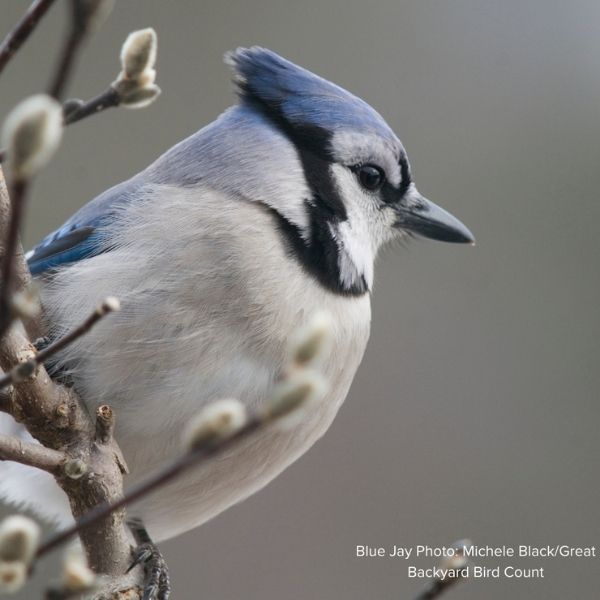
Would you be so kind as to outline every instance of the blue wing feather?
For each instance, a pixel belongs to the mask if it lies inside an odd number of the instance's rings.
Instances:
[[[84,206],[77,212],[60,228],[46,237],[26,255],[31,274],[36,275],[53,270],[66,264],[82,260],[106,251],[106,246],[103,242],[102,230],[110,225],[119,206],[131,201],[135,191],[139,188],[138,176],[108,190]]]

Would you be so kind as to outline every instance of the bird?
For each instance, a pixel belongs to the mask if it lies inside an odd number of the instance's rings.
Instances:
[[[463,223],[419,193],[404,147],[382,116],[366,102],[333,83],[263,47],[238,48],[226,55],[239,101],[212,122],[166,151],[144,170],[93,199],[27,254],[29,268],[38,282],[50,339],[57,338],[81,322],[101,299],[110,294],[119,298],[123,309],[98,324],[89,334],[62,351],[53,367],[67,375],[91,414],[102,404],[110,404],[117,413],[117,438],[129,467],[128,484],[134,484],[178,454],[184,428],[202,408],[222,398],[236,398],[251,410],[265,405],[281,375],[290,338],[319,310],[330,314],[332,344],[321,369],[329,384],[329,392],[289,429],[265,428],[132,506],[130,510],[141,519],[155,541],[166,540],[198,526],[260,490],[308,450],[326,432],[347,395],[369,339],[375,260],[381,248],[394,241],[417,237],[472,245],[475,237]],[[0,498],[23,505],[61,529],[73,522],[67,499],[49,474],[14,463],[0,464]],[[24,437],[28,434],[7,415],[2,415],[0,430]]]

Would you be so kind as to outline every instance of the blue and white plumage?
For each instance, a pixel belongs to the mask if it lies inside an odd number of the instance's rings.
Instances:
[[[413,234],[452,242],[472,242],[472,235],[459,221],[421,196],[413,185],[404,147],[382,118],[364,100],[262,48],[236,50],[226,58],[233,67],[241,101],[209,125],[172,148],[141,173],[101,195],[77,212],[62,228],[42,241],[28,256],[31,271],[41,279],[43,304],[52,335],[59,335],[81,321],[98,300],[109,294],[119,296],[123,309],[60,355],[60,366],[70,371],[82,399],[92,409],[103,403],[112,404],[118,415],[117,436],[131,470],[129,481],[135,481],[177,453],[183,427],[202,405],[224,397],[235,397],[251,407],[267,400],[285,360],[287,341],[315,310],[326,309],[333,317],[333,350],[323,366],[332,391],[292,432],[268,430],[136,505],[133,511],[143,518],[155,539],[166,539],[196,526],[261,488],[304,452],[326,431],[347,393],[368,341],[374,260],[380,247],[394,238]],[[62,525],[71,519],[66,500],[48,475],[17,465],[0,464],[0,495],[13,502],[23,502]],[[0,427],[15,427],[5,418]]]

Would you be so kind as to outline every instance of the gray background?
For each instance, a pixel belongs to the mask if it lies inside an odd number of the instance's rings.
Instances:
[[[165,92],[158,102],[144,111],[114,110],[69,128],[61,153],[36,183],[24,239],[31,245],[94,195],[138,171],[172,144],[214,118],[233,101],[228,69],[220,62],[223,52],[238,45],[263,44],[357,93],[381,111],[406,145],[420,191],[461,217],[477,235],[477,247],[457,247],[422,241],[384,254],[377,269],[372,339],[347,401],[329,433],[309,453],[262,492],[199,529],[162,545],[171,568],[176,600],[201,598],[372,599],[410,598],[422,585],[406,576],[406,563],[392,559],[356,559],[355,545],[446,544],[466,535],[480,544],[553,544],[592,545],[598,542],[598,437],[598,240],[600,172],[600,4],[597,0],[565,2],[554,0],[387,0],[369,3],[345,0],[181,2],[123,0],[85,51],[71,94],[86,98],[100,91],[117,74],[119,45],[131,29],[154,25],[159,35],[158,82]],[[598,559],[516,560],[517,566],[546,567],[545,580],[470,581],[448,592],[448,599],[589,598],[597,596]],[[7,70],[0,83],[0,107],[3,114],[20,98],[45,86],[64,28],[64,6],[56,6],[37,34]],[[6,31],[28,4],[23,0],[2,0],[0,27]],[[45,567],[35,581],[42,582],[54,568]]]

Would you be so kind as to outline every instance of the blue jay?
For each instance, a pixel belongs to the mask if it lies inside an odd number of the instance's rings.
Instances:
[[[132,508],[158,542],[200,525],[263,487],[306,451],[326,432],[344,399],[362,358],[369,335],[374,264],[379,248],[394,239],[418,236],[449,242],[472,243],[474,238],[464,224],[417,192],[404,147],[380,115],[360,98],[265,49],[253,47],[228,54],[240,100],[212,123],[170,149],[145,170],[92,200],[27,255],[31,272],[39,279],[45,313],[53,337],[80,323],[99,300],[111,293],[121,299],[122,311],[99,324],[91,333],[62,353],[59,366],[69,372],[82,399],[92,412],[99,404],[111,404],[118,415],[117,437],[132,473],[127,480],[133,483],[178,453],[184,426],[204,405],[223,398],[237,398],[253,409],[268,399],[282,368],[289,338],[318,309],[332,314],[333,348],[323,367],[331,391],[291,430],[266,429],[229,452],[155,493]],[[71,520],[67,499],[48,474],[7,462],[0,466],[0,495],[9,501],[23,503],[60,526]],[[18,432],[18,426],[4,415],[0,428]]]

